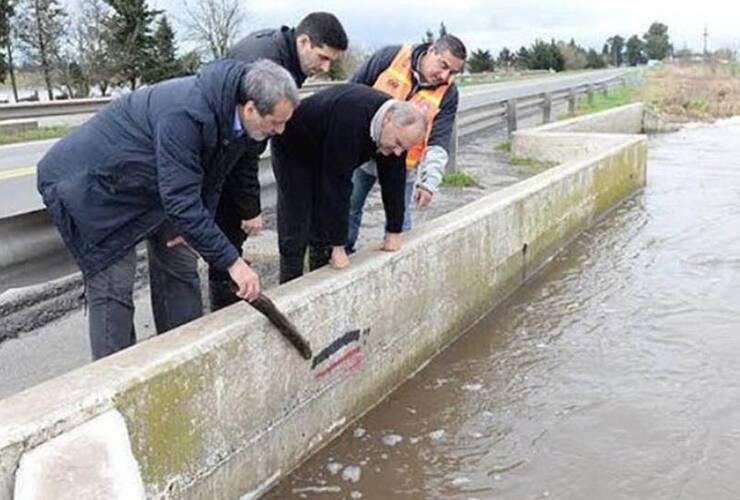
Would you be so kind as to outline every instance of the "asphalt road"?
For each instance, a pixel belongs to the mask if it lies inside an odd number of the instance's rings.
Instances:
[[[46,140],[12,145],[0,146],[0,218],[37,210],[44,207],[36,190],[35,165],[56,140]],[[573,86],[601,80],[624,73],[626,69],[610,69],[580,73],[548,76],[529,79],[465,87],[461,89],[460,110],[475,107],[494,100],[509,99],[544,92],[553,92]]]

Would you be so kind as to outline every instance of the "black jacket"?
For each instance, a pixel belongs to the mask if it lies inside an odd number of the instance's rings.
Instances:
[[[233,127],[240,81],[248,67],[235,61],[221,61],[205,67],[199,75],[171,80],[137,90],[111,103],[80,127],[54,145],[38,164],[38,187],[54,223],[86,276],[90,276],[118,260],[131,248],[168,220],[193,248],[215,268],[227,269],[239,256],[214,222],[214,213],[221,189],[228,172],[250,141],[246,136],[237,137]]]
[[[248,64],[259,59],[267,59],[287,69],[293,77],[298,87],[302,86],[307,77],[301,70],[300,63],[296,50],[295,29],[284,26],[279,29],[269,29],[252,32],[237,43],[226,56]],[[236,210],[238,220],[249,219],[261,214],[260,191],[260,186],[258,178],[259,166],[259,157],[264,151],[267,141],[262,141],[258,147],[250,149],[232,171],[225,186],[223,195],[224,199],[223,205],[228,210]]]
[[[321,176],[321,192],[313,194],[320,202],[322,212],[316,219],[320,220],[323,227],[318,230],[334,246],[345,245],[348,232],[349,201],[352,189],[352,174],[355,169],[376,155],[377,147],[370,134],[371,121],[377,111],[391,97],[364,85],[342,84],[324,90],[304,99],[287,125],[284,133],[273,139],[273,160],[284,174],[288,190],[300,197],[300,189],[313,189],[313,186],[297,186],[289,180],[291,169],[310,169],[313,175]],[[404,212],[405,167],[395,164],[391,169],[396,181],[388,184],[396,187],[386,205],[386,213],[390,232],[401,232]],[[385,168],[382,155],[377,155],[379,171]]]

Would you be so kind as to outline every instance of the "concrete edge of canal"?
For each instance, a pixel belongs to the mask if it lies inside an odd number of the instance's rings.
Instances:
[[[456,210],[409,234],[403,250],[397,253],[364,252],[347,271],[321,270],[275,290],[273,299],[312,344],[314,359],[305,362],[265,319],[245,304],[237,304],[159,337],[5,399],[0,406],[0,500],[55,498],[168,498],[213,499],[255,498],[376,404],[501,301],[566,244],[624,198],[641,189],[646,181],[647,139],[642,135],[644,107],[636,105],[516,133],[511,144],[515,155],[564,162],[557,167]]]

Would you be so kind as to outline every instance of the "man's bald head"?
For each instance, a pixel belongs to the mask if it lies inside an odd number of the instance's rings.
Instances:
[[[381,154],[399,156],[415,145],[423,142],[427,131],[427,120],[424,113],[414,105],[408,102],[394,100],[390,105],[383,119],[378,144],[378,149]]]

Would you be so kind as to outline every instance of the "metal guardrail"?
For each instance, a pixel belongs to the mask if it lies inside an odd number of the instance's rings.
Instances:
[[[118,97],[100,97],[93,98],[62,100],[47,102],[30,102],[7,104],[0,105],[0,121],[7,120],[40,118],[54,116],[88,114],[93,114]],[[313,81],[305,84],[299,91],[303,97],[338,84],[345,83],[345,81]],[[458,77],[458,81],[467,83],[482,82],[493,75],[486,73],[467,75]],[[549,74],[548,70],[523,72],[522,74],[534,75],[539,74]]]
[[[624,76],[618,76],[605,79],[594,83],[578,85],[570,88],[550,93],[539,93],[512,99],[500,99],[491,101],[481,105],[460,110],[456,124],[457,134],[454,142],[449,169],[453,170],[457,139],[491,127],[505,124],[509,135],[517,129],[519,116],[530,116],[541,113],[545,124],[551,120],[553,106],[564,101],[568,102],[569,112],[575,111],[578,96],[585,95],[590,102],[597,91],[607,92],[608,87],[624,84]],[[52,226],[48,224],[43,210],[6,218],[0,219],[0,233],[3,241],[11,241],[14,245],[1,245],[0,250],[0,264],[5,268],[42,259],[51,254],[62,251],[62,243]],[[260,162],[263,189],[268,190],[273,189],[274,179],[269,168],[270,160],[268,154]],[[313,85],[310,91],[315,91],[318,86]]]
[[[100,97],[93,98],[61,100],[46,102],[30,102],[7,104],[0,105],[0,121],[7,120],[41,118],[46,117],[67,115],[93,114],[118,97]],[[311,82],[304,85],[300,92],[301,96],[306,96],[342,82],[338,81],[328,82]]]

